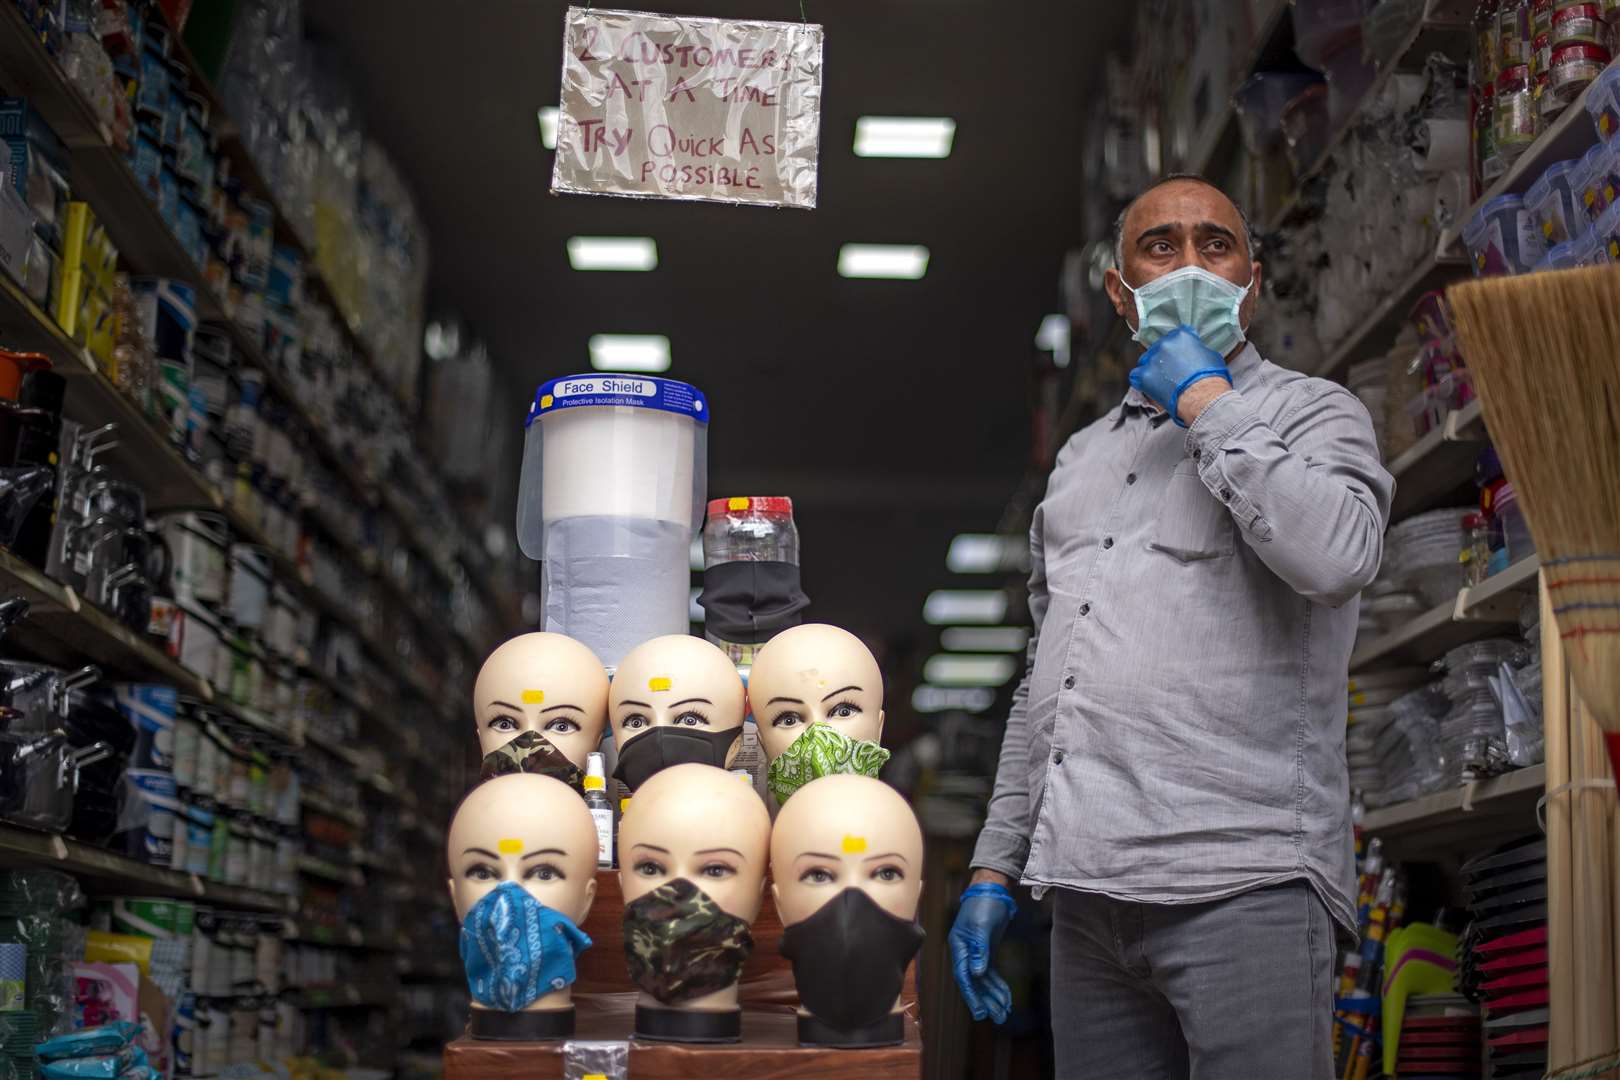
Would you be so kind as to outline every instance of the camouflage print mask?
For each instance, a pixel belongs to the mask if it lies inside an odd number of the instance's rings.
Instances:
[[[535,773],[558,779],[576,790],[582,790],[583,772],[538,731],[524,731],[482,758],[480,781],[511,773]]]
[[[873,741],[852,739],[836,726],[818,722],[812,724],[779,756],[770,761],[767,774],[767,785],[779,804],[783,804],[796,790],[815,779],[832,774],[853,774],[876,778],[891,753]]]
[[[707,895],[688,879],[676,878],[625,906],[623,917],[625,947],[631,981],[664,1005],[673,1005],[725,989],[738,981],[742,968],[754,946],[748,923],[724,911]]]

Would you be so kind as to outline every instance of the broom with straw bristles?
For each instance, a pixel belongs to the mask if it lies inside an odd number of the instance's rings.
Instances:
[[[1483,406],[1486,424],[1527,521],[1541,559],[1557,630],[1580,695],[1603,729],[1612,768],[1620,776],[1620,265],[1470,281],[1448,289],[1459,346]]]

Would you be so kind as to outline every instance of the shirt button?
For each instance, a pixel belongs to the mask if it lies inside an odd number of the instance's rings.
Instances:
[[[1126,481],[1127,485],[1133,485],[1137,480],[1137,476],[1134,472],[1127,474]]]
[[[1201,460],[1201,450],[1195,449],[1192,454],[1193,459],[1197,461]]]
[[[1221,499],[1224,501],[1229,501],[1232,497],[1232,491],[1228,488],[1223,488],[1220,494]]]
[[[1068,675],[1063,681],[1063,686],[1067,689],[1071,689],[1074,687],[1076,680],[1073,675]]]
[[[1056,765],[1061,765],[1064,759],[1064,753],[1060,750],[1054,750],[1052,757],[1053,763]]]
[[[1114,544],[1114,541],[1112,537],[1108,537],[1104,539],[1102,547],[1106,550],[1111,548]]]
[[[1079,615],[1083,617],[1089,614],[1090,608],[1089,603],[1083,603],[1078,610]]]

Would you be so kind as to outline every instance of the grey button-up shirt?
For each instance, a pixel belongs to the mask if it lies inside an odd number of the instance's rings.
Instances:
[[[1358,621],[1358,594],[1377,572],[1394,480],[1382,468],[1368,413],[1344,387],[1273,366],[1248,345],[1229,363],[1235,390],[1212,402],[1188,431],[1178,428],[1134,391],[1114,410],[1073,436],[1059,454],[1031,528],[1033,565],[1028,589],[1034,630],[1005,731],[994,791],[972,863],[1037,886],[1058,886],[1151,903],[1199,902],[1296,879],[1310,881],[1339,923],[1355,930],[1353,847],[1344,743],[1348,661]]]

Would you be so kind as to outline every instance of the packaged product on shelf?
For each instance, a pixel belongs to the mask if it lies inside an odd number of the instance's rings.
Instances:
[[[1506,165],[1511,165],[1534,141],[1541,128],[1539,115],[1534,98],[1534,83],[1527,64],[1504,68],[1498,80],[1494,97],[1495,119],[1494,145],[1497,153]]]
[[[1462,237],[1471,255],[1476,276],[1525,273],[1532,269],[1544,253],[1540,227],[1526,208],[1522,196],[1509,194],[1499,196],[1487,202],[1468,224]]]
[[[1599,76],[1612,59],[1607,47],[1597,44],[1567,44],[1553,48],[1551,58],[1549,91],[1557,101],[1560,109],[1574,103],[1589,84]]]
[[[1554,50],[1569,45],[1603,45],[1603,26],[1604,2],[1569,3],[1560,1],[1556,8],[1551,25],[1552,43]]]
[[[1530,187],[1525,195],[1525,205],[1539,224],[1544,243],[1549,246],[1566,242],[1576,235],[1586,223],[1585,213],[1579,207],[1572,184],[1572,175],[1578,163],[1574,159],[1552,163]]]
[[[1588,93],[1585,106],[1598,133],[1600,139],[1606,142],[1620,132],[1620,66],[1604,70]],[[1620,19],[1615,23],[1620,26]]]

